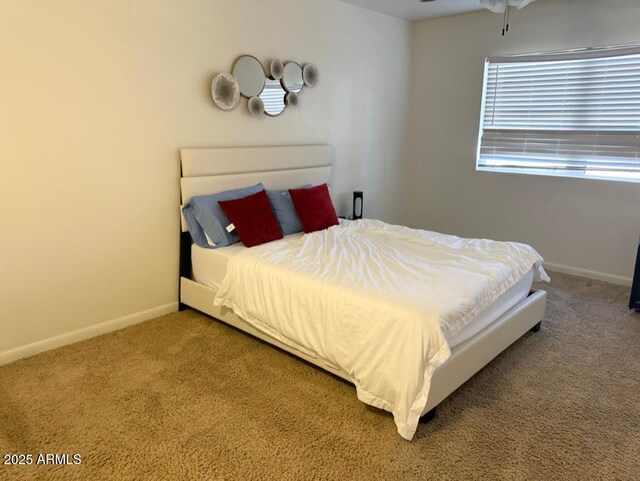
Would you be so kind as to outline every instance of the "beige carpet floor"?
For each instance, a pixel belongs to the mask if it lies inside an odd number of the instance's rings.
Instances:
[[[420,426],[413,442],[401,440],[389,415],[359,403],[352,386],[248,336],[192,311],[169,315],[127,329],[0,367],[0,453],[79,453],[83,464],[72,466],[0,466],[0,480],[381,480],[480,479],[535,480],[640,479],[640,316],[626,310],[628,289],[555,273],[542,331],[522,338],[443,403],[434,422]]]

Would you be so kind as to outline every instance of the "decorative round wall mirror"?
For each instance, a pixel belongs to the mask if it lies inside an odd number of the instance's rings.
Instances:
[[[245,97],[249,98],[260,95],[264,88],[265,84],[265,75],[263,67],[259,60],[252,56],[248,55],[244,55],[237,59],[233,67],[232,74],[237,81],[240,89],[240,93]]]
[[[281,81],[284,88],[287,92],[299,93],[302,89],[304,85],[303,77],[303,73],[302,69],[299,64],[293,62],[289,62],[285,64],[283,76]]]
[[[276,116],[281,114],[285,108],[285,97],[286,93],[281,84],[280,81],[269,78],[267,78],[262,92],[259,96],[264,104],[264,112],[270,116]]]

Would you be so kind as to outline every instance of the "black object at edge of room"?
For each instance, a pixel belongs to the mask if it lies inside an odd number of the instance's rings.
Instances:
[[[639,240],[635,268],[634,277],[631,292],[630,300],[629,305],[629,309],[634,309],[638,312],[640,312],[640,238]]]
[[[352,219],[354,220],[363,219],[363,191],[353,191],[353,196]],[[359,201],[359,209],[357,209],[358,205],[358,199]]]

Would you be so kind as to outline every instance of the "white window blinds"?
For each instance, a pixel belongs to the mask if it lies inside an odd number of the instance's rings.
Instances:
[[[640,47],[622,47],[487,59],[486,63],[483,106],[477,164],[478,170],[536,173],[550,175],[576,176],[640,181]]]

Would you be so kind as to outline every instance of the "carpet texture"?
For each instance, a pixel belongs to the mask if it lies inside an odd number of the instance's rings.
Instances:
[[[535,480],[640,479],[640,315],[627,311],[627,288],[555,273],[549,292],[547,313],[540,332],[523,337],[440,405],[434,422],[420,426],[412,443],[400,438],[390,415],[358,402],[354,387],[244,334],[192,311],[168,315],[130,328],[0,367],[0,453],[79,453],[83,464],[64,466],[0,466],[0,480],[373,480],[482,479]]]

